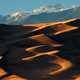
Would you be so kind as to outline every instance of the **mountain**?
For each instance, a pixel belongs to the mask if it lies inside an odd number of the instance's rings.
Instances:
[[[27,12],[16,12],[12,14],[10,14],[5,16],[6,22],[6,24],[17,24],[21,22],[21,21],[25,19],[26,16],[26,18],[31,14]]]
[[[61,9],[56,11],[50,12],[49,11],[45,12],[44,12],[37,14],[32,15],[27,18],[25,18],[24,23],[24,24],[29,23],[36,23],[47,22],[58,21],[62,21],[67,20],[72,18],[76,18],[80,16],[80,7],[73,7],[75,8],[71,8]]]
[[[75,7],[77,6],[69,8],[65,8],[62,6],[58,4],[59,5],[52,6],[54,5],[50,5],[42,7],[35,9],[32,10],[32,12],[26,12],[28,11],[20,12],[16,12],[12,14],[9,14],[4,16],[0,16],[0,23],[11,24],[17,24],[15,25],[23,24],[21,25],[25,24],[40,23],[49,22],[58,21],[62,21],[67,20],[72,18],[76,18],[80,16],[80,7],[79,6]]]
[[[7,22],[6,21],[6,20],[5,16],[1,15],[0,16],[0,24]]]
[[[51,5],[43,6],[39,8],[35,9],[32,10],[33,14],[39,14],[45,12],[58,12],[64,9],[64,8],[61,4],[57,4],[55,5]]]

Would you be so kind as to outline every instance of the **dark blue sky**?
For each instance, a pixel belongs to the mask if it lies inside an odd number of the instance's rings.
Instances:
[[[80,0],[0,0],[0,14],[5,14],[12,13],[16,11],[31,11],[32,9],[40,7],[40,6],[49,5],[51,4],[52,5],[59,3],[64,5],[68,7],[69,6],[76,5],[80,5]]]

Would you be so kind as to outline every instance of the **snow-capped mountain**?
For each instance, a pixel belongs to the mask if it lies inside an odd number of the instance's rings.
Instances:
[[[29,16],[29,13],[23,12],[15,12],[15,13],[8,15],[8,16],[7,20],[12,19],[10,18],[14,19],[14,21],[18,20],[22,18],[26,18],[24,17]]]
[[[67,20],[72,18],[76,18],[80,16],[80,7],[72,7],[70,8],[62,8],[58,9],[55,11],[56,10],[51,11],[41,12],[37,14],[33,14],[30,16],[24,19],[24,22],[21,23],[26,24],[36,23],[47,22],[58,21],[62,21]],[[52,9],[51,8],[51,10],[52,10]]]
[[[43,6],[39,8],[35,9],[32,10],[33,14],[39,14],[45,12],[57,12],[61,11],[65,9],[61,4],[57,4],[55,5],[51,5]]]
[[[31,14],[27,12],[15,12],[15,13],[4,16],[6,17],[6,24],[12,24],[10,23],[15,24],[16,23],[17,25],[20,21],[24,20],[25,16],[26,18]]]
[[[42,7],[35,9],[32,10],[32,12],[26,12],[28,11],[22,12],[16,12],[12,14],[10,14],[3,16],[1,14],[0,19],[0,23],[3,24],[3,23],[6,24],[18,24],[16,25],[21,24],[28,24],[35,23],[46,22],[59,21],[63,21],[68,19],[75,18],[80,16],[80,7],[78,6],[73,6],[70,8],[65,8],[62,6],[58,4],[59,5],[52,6],[54,5],[50,5]]]

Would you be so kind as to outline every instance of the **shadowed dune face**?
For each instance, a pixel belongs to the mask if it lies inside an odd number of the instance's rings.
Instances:
[[[80,20],[78,19],[73,19],[66,21],[62,22],[58,22],[54,23],[54,22],[49,23],[31,24],[22,26],[20,25],[5,25],[1,24],[0,27],[0,80],[80,80],[80,60],[79,62],[80,56],[80,49],[79,51],[80,45],[80,27],[79,29],[80,22],[79,24]]]

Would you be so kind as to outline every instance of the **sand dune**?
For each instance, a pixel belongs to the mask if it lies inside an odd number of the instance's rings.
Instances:
[[[80,49],[80,42],[79,44],[80,38],[80,27],[79,29],[80,23],[80,19],[72,19],[62,22],[57,22],[41,23],[37,24],[19,25],[10,25],[0,24],[0,62],[1,62],[0,67],[0,80],[75,80],[79,80],[79,76],[77,76],[80,72],[80,60],[79,62],[80,56],[80,52],[79,47]],[[73,77],[76,75],[77,77]],[[65,78],[66,76],[66,79]]]

